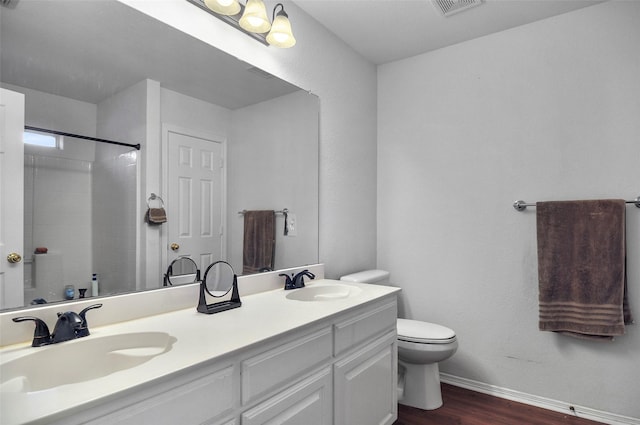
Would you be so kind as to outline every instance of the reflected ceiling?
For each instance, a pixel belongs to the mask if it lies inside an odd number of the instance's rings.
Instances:
[[[0,73],[3,82],[34,89],[96,104],[102,100],[146,78],[162,82],[163,87],[230,109],[236,109],[296,91],[296,87],[261,71],[177,30],[169,30],[166,25],[150,18],[141,19],[141,13],[115,1],[69,1],[74,7],[58,7],[63,1],[13,0],[9,7],[0,6]],[[40,23],[36,30],[27,21]],[[113,55],[114,46],[120,54]],[[210,70],[207,72],[194,72],[194,70]],[[213,78],[217,80],[216,84],[210,83]],[[183,48],[186,42],[190,48]]]

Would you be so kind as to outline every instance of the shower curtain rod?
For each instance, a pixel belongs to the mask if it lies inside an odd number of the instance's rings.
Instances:
[[[535,207],[537,203],[526,203],[526,202],[522,200],[518,200],[513,203],[513,208],[518,211],[524,211],[528,206]],[[628,200],[624,202],[627,204],[633,204],[638,208],[640,208],[640,196],[633,200]]]
[[[67,137],[71,137],[98,142],[111,144],[130,147],[138,150],[142,149],[140,144],[132,144],[121,142],[104,139],[97,138],[69,133],[53,130],[46,129],[30,126],[23,127],[27,130],[29,130],[41,132],[58,135]]]

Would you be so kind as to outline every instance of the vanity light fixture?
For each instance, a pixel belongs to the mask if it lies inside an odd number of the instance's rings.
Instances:
[[[262,0],[248,0],[245,7],[239,22],[240,26],[247,31],[255,33],[267,33],[271,28],[271,23],[270,23],[267,15],[266,8]]]
[[[238,0],[204,0],[205,5],[211,10],[217,13],[222,15],[229,16],[235,15],[241,12],[241,7]]]
[[[292,33],[290,21],[282,3],[277,3],[273,10],[272,21],[270,23],[263,0],[247,0],[246,5],[241,4],[238,0],[187,0],[232,26],[260,41],[264,44],[282,48],[288,48],[296,45],[296,40]]]
[[[295,45],[296,41],[293,35],[290,22],[282,4],[278,3],[274,8],[273,13],[273,22],[269,33],[266,38],[267,42],[271,45],[283,48],[288,48]],[[281,8],[276,16],[275,12],[279,5]]]

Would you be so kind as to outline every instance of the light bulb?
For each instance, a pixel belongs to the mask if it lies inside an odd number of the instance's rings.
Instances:
[[[296,44],[296,40],[292,34],[291,25],[287,15],[283,8],[278,13],[274,20],[271,30],[267,36],[266,39],[269,44],[277,47],[286,48],[292,47]]]
[[[239,22],[240,26],[247,31],[257,33],[265,33],[269,31],[271,27],[271,25],[267,16],[265,5],[261,0],[248,0],[243,14]]]
[[[239,13],[241,9],[238,0],[204,0],[205,5],[211,10],[219,14],[231,16]]]

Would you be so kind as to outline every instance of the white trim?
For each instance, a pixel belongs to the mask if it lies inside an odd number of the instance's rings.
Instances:
[[[518,391],[500,387],[444,373],[440,373],[441,382],[501,398],[534,406],[595,421],[612,425],[640,425],[640,418],[634,418],[598,410],[565,402],[525,393]],[[574,412],[570,411],[570,407],[574,407]]]

